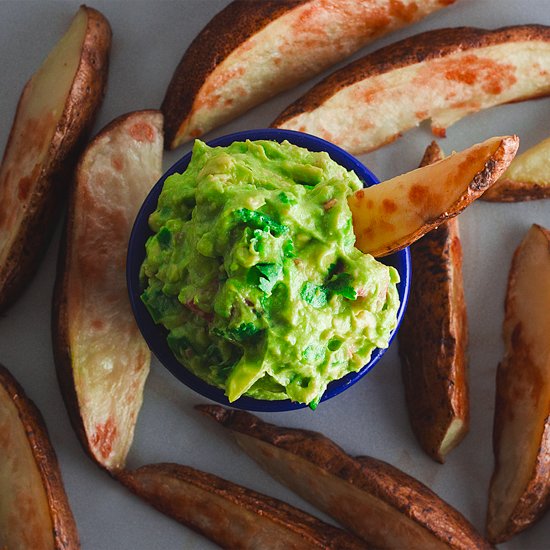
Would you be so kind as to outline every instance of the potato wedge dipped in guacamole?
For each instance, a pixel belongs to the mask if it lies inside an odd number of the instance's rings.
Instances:
[[[289,399],[316,407],[329,382],[362,368],[368,362],[373,349],[387,347],[391,331],[395,328],[399,300],[396,285],[400,280],[397,271],[354,248],[355,238],[347,196],[363,186],[357,175],[334,162],[326,152],[312,152],[286,142],[258,141],[235,142],[227,147],[210,147],[198,140],[194,144],[191,161],[185,172],[167,178],[149,223],[154,234],[148,239],[141,275],[144,289],[142,299],[154,321],[168,329],[167,342],[180,364],[208,383],[223,389],[231,402],[243,395],[266,400]]]

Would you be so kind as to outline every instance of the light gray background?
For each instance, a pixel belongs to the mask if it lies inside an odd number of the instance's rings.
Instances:
[[[365,454],[384,459],[422,480],[471,520],[479,529],[483,529],[489,480],[493,465],[491,440],[495,368],[504,351],[500,337],[506,279],[513,251],[532,222],[550,226],[550,200],[512,205],[476,203],[460,217],[465,259],[465,280],[470,328],[471,431],[461,446],[452,453],[444,467],[431,461],[420,449],[409,429],[395,345],[373,371],[345,394],[323,404],[316,412],[305,410],[264,416],[282,425],[305,427],[323,432],[353,454]],[[42,411],[59,458],[66,487],[85,550],[206,549],[214,545],[152,509],[103,473],[85,456],[71,428],[55,378],[50,338],[50,305],[58,244],[57,235],[33,283],[19,302],[0,319],[0,361],[13,372]],[[226,0],[132,1],[94,1],[90,3],[108,16],[114,32],[108,91],[96,127],[96,131],[116,116],[134,109],[158,107],[176,64],[192,39],[214,14],[226,4]],[[312,507],[272,480],[238,450],[227,434],[194,411],[192,405],[205,401],[186,388],[154,360],[130,458],[130,466],[163,461],[173,461],[194,466],[290,502],[314,513]],[[74,1],[0,0],[0,150],[4,147],[21,88],[65,30],[80,2]],[[500,107],[467,118],[451,127],[442,143],[446,151],[457,150],[496,134],[518,133],[524,149],[549,136],[550,98]],[[550,23],[550,0],[458,0],[457,4],[412,27],[379,41],[365,52],[421,31],[444,26],[472,25],[492,28],[521,23]],[[425,125],[392,144],[361,158],[382,180],[415,167],[432,136]],[[309,88],[308,84],[275,99],[210,135],[214,136],[242,129],[266,126],[289,103]],[[549,517],[501,548],[512,550],[549,548]],[[165,168],[187,151],[188,146],[165,156]]]

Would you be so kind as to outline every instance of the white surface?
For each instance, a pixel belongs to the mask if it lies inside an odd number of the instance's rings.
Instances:
[[[324,403],[319,409],[264,415],[272,422],[322,431],[352,454],[368,454],[388,461],[422,480],[471,520],[478,529],[483,530],[488,486],[493,464],[491,440],[495,369],[502,355],[501,331],[504,292],[512,252],[532,222],[550,226],[550,200],[508,205],[476,203],[461,216],[466,290],[470,328],[471,431],[444,466],[434,463],[421,451],[409,428],[395,345],[369,375],[343,395]],[[85,550],[198,549],[215,548],[208,541],[153,510],[103,473],[85,456],[71,428],[56,381],[50,339],[50,306],[58,243],[57,235],[32,285],[16,305],[0,320],[0,361],[10,369],[42,411],[59,458],[66,487]],[[105,14],[113,27],[113,46],[108,90],[96,127],[96,132],[118,114],[137,109],[158,107],[177,62],[194,36],[227,1],[223,0],[136,1],[96,1],[90,3]],[[239,451],[226,433],[191,408],[202,400],[175,379],[155,361],[146,388],[130,462],[131,466],[164,461],[173,461],[194,466],[285,500],[313,512],[312,507],[275,482]],[[0,0],[0,121],[0,149],[4,149],[19,92],[68,25],[79,1]],[[442,145],[447,152],[498,134],[518,133],[524,149],[549,136],[550,98],[491,109],[467,118],[450,128]],[[550,23],[550,0],[459,0],[457,4],[364,50],[371,51],[394,40],[436,27],[467,25],[492,28],[521,23]],[[382,180],[415,167],[432,136],[424,126],[385,148],[361,158]],[[267,126],[286,105],[310,87],[306,85],[277,98],[211,135],[221,135],[235,130]],[[539,524],[501,547],[511,550],[543,550],[550,539],[550,519],[548,515]],[[165,157],[166,168],[189,149],[185,147]]]

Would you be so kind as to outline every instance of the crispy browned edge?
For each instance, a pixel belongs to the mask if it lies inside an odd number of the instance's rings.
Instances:
[[[507,179],[501,179],[490,189],[482,195],[481,200],[496,202],[517,202],[546,199],[550,198],[550,186],[527,182],[516,181]]]
[[[361,466],[361,473],[373,487],[379,486],[384,487],[384,494],[388,493],[396,503],[391,504],[412,519],[427,527],[428,525],[437,527],[443,515],[451,519],[452,523],[468,530],[468,538],[464,539],[452,528],[447,532],[440,531],[439,535],[433,530],[433,534],[452,548],[466,550],[494,548],[491,544],[480,535],[462,514],[441,499],[425,485],[386,462],[366,456],[360,456],[355,459]]]
[[[80,544],[76,524],[65,491],[56,455],[49,438],[47,429],[42,416],[38,408],[26,395],[23,389],[7,368],[0,364],[0,383],[9,395],[17,410],[26,435],[47,496],[53,529],[53,538],[56,550],[75,550],[80,548]]]
[[[96,464],[106,470],[104,465],[97,461],[90,447],[80,410],[74,380],[69,339],[67,303],[67,295],[66,291],[72,257],[72,251],[69,243],[75,223],[75,211],[74,204],[76,199],[77,185],[81,165],[87,152],[98,140],[131,117],[138,116],[149,113],[161,113],[157,110],[150,109],[126,113],[116,118],[106,125],[89,143],[80,158],[74,174],[75,182],[69,194],[68,209],[60,244],[52,303],[51,329],[52,333],[52,344],[58,381],[71,423],[85,451]]]
[[[46,250],[61,210],[70,180],[70,176],[80,152],[84,146],[104,96],[107,81],[111,38],[111,29],[108,21],[102,14],[93,8],[82,6],[88,14],[88,24],[80,61],[63,113],[55,130],[47,155],[48,160],[39,176],[39,181],[16,240],[4,266],[0,273],[0,308],[2,312],[13,304],[33,277]],[[14,127],[12,126],[4,154],[8,151],[13,137]],[[25,88],[17,106],[14,122],[17,118]]]
[[[399,351],[404,388],[410,423],[417,439],[427,454],[437,461],[443,463],[446,457],[440,452],[442,442],[452,421],[458,419],[463,420],[463,426],[449,451],[463,439],[469,428],[469,397],[466,352],[468,334],[462,272],[462,249],[459,235],[457,218],[453,218],[410,245],[413,276],[407,309],[398,333]],[[436,142],[432,142],[426,150],[420,166],[424,166],[442,159],[443,153]]]
[[[436,218],[429,220],[416,231],[403,240],[392,243],[382,248],[369,252],[375,257],[382,257],[404,249],[438,226],[461,213],[466,207],[479,197],[496,182],[509,165],[515,156],[519,146],[519,139],[517,135],[504,136],[495,152],[486,163],[483,169],[475,175],[465,191],[449,209]]]
[[[276,127],[280,126],[290,119],[305,112],[313,111],[342,89],[352,85],[362,80],[410,65],[444,57],[462,51],[492,46],[511,41],[541,40],[550,42],[550,27],[539,25],[520,25],[491,30],[469,27],[444,28],[418,34],[378,50],[334,72],[312,88],[303,96],[284,110],[270,126]],[[516,98],[517,101],[526,98]]]
[[[550,506],[550,485],[548,481],[550,474],[550,415],[546,419],[533,475],[526,487],[503,531],[497,535],[488,533],[489,539],[495,544],[507,541],[515,535],[524,530],[540,519],[544,513]],[[493,446],[495,466],[491,481],[491,485],[499,470],[498,450],[500,446],[500,437],[505,423],[508,419],[498,411],[506,410],[506,406],[501,389],[508,386],[508,378],[512,373],[504,367],[508,359],[509,350],[506,351],[506,356],[498,367],[496,377],[495,408],[493,431]],[[514,254],[509,274],[506,298],[505,302],[506,316],[508,316],[509,301],[508,297],[514,285],[520,253],[521,245],[519,245]],[[547,239],[550,250],[550,231],[537,224],[533,224]]]
[[[432,141],[426,148],[420,163],[419,166],[420,168],[434,163],[444,159],[444,154],[438,143],[436,141]]]
[[[352,485],[379,498],[412,520],[420,524],[435,537],[455,548],[466,550],[492,548],[463,515],[440,498],[430,489],[419,481],[385,462],[369,457],[353,458],[334,442],[320,433],[307,430],[286,428],[267,423],[248,412],[228,409],[215,405],[199,405],[194,408],[208,415],[228,429],[257,439],[301,457],[330,474],[346,481]]]
[[[161,108],[165,118],[165,149],[174,148],[173,141],[183,120],[190,114],[194,100],[209,74],[228,57],[231,52],[270,23],[292,9],[311,0],[264,0],[260,2],[254,2],[250,0],[235,0],[214,16],[193,41],[185,52],[174,73],[167,89]]]
[[[304,548],[315,548],[359,550],[367,548],[363,541],[341,529],[325,523],[317,518],[280,500],[257,492],[214,475],[183,465],[168,463],[144,465],[134,471],[121,471],[117,476],[118,480],[132,492],[161,512],[215,542],[225,548],[229,548],[223,536],[202,528],[200,524],[192,520],[193,514],[197,513],[194,508],[176,509],[161,495],[146,494],[140,489],[139,476],[142,472],[151,475],[157,473],[175,478],[184,483],[192,485],[201,490],[228,501],[235,505],[293,531],[304,539]]]

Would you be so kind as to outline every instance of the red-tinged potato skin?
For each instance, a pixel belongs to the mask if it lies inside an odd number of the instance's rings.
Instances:
[[[111,36],[111,28],[106,18],[95,9],[82,6],[87,18],[87,28],[81,51],[80,61],[62,113],[49,144],[45,163],[37,165],[30,176],[16,180],[10,175],[16,168],[7,167],[7,159],[13,154],[17,157],[13,150],[25,130],[18,125],[19,118],[23,119],[26,96],[32,93],[31,84],[32,80],[27,83],[21,95],[0,169],[0,220],[8,223],[10,211],[15,207],[3,199],[8,187],[19,186],[19,200],[17,208],[24,208],[22,222],[16,227],[10,228],[10,232],[16,232],[16,236],[9,250],[5,251],[5,260],[0,267],[0,311],[4,310],[16,301],[37,270],[59,216],[60,208],[64,204],[74,166],[85,143],[103,99],[107,82]],[[23,150],[28,146],[28,141],[34,139],[36,128],[30,129],[28,139],[24,139]]]
[[[431,118],[434,136],[444,137],[448,126],[463,117],[486,107],[544,96],[550,94],[550,72],[539,63],[547,62],[550,51],[550,27],[539,25],[520,25],[491,30],[468,27],[446,28],[421,33],[383,48],[355,61],[330,75],[283,111],[270,126],[278,128],[297,130],[318,135],[356,154],[368,152],[396,140],[404,132]],[[520,72],[526,68],[508,63],[506,52],[486,59],[487,51],[493,47],[505,47],[514,44],[544,44],[545,51],[533,54],[529,77]],[[407,68],[415,72],[408,81],[392,82],[391,90],[382,84],[384,76]],[[355,88],[357,93],[343,103],[347,110],[334,114],[331,103],[338,94]],[[508,97],[506,92],[530,77],[538,80],[528,92],[520,87],[515,95]],[[451,120],[439,119],[446,108],[456,111]],[[436,92],[442,102],[435,111],[435,103],[429,94]],[[388,118],[380,115],[384,110],[392,111],[391,123],[386,130]],[[481,97],[468,96],[475,86],[479,86]],[[361,111],[361,106],[370,106],[372,111]]]
[[[175,71],[168,88],[161,108],[166,118],[166,147],[172,149],[189,140],[205,133],[280,92],[304,81],[351,54],[376,38],[420,19],[432,12],[452,4],[456,0],[425,0],[421,3],[413,0],[371,0],[364,2],[348,0],[265,0],[254,2],[247,0],[235,0],[212,19],[189,46]],[[227,88],[233,81],[235,85],[231,89]]]
[[[137,212],[150,189],[162,174],[162,114],[154,109],[123,114],[105,127],[87,146],[76,169],[75,185],[70,198],[66,224],[59,255],[52,313],[52,339],[58,379],[73,426],[85,450],[98,465],[112,473],[122,468],[131,444],[150,363],[150,352],[137,327],[130,307],[125,278],[125,265],[129,236]]]
[[[497,368],[493,438],[495,465],[490,487],[487,517],[487,529],[489,540],[498,543],[507,541],[539,520],[550,505],[550,347],[548,343],[548,313],[550,309],[550,231],[534,223],[514,254],[508,281],[503,329],[506,351],[504,358]],[[541,271],[537,276],[535,270]]]
[[[247,412],[227,409],[213,405],[198,405],[196,409],[208,415],[233,432],[240,446],[274,477],[357,534],[376,548],[427,548],[436,549],[455,548],[465,550],[493,548],[462,515],[442,500],[427,487],[408,475],[381,461],[367,457],[353,458],[321,433],[298,429],[285,428],[270,424]],[[339,493],[330,491],[336,484],[340,484]]]
[[[311,549],[356,550],[368,548],[363,542],[347,532],[327,524],[310,515],[279,500],[256,492],[208,473],[178,464],[153,464],[144,466],[134,471],[123,471],[118,476],[119,480],[133,492],[158,510],[208,538],[224,548],[235,550],[249,550],[267,548],[275,550],[307,550]]]
[[[49,439],[47,429],[41,414],[35,405],[26,395],[23,389],[7,369],[0,364],[0,398],[6,397],[12,402],[3,404],[8,406],[13,405],[18,413],[18,420],[25,433],[34,461],[33,469],[37,471],[43,486],[51,521],[48,526],[52,530],[47,533],[35,531],[41,527],[33,523],[39,516],[39,510],[44,506],[43,502],[28,502],[21,497],[19,510],[11,510],[20,521],[27,513],[33,517],[27,521],[22,533],[0,533],[0,546],[9,542],[11,537],[21,535],[20,546],[17,545],[17,538],[10,541],[16,544],[15,548],[28,548],[34,550],[46,549],[37,541],[51,540],[47,547],[56,550],[79,550],[80,544],[76,526],[64,488],[55,452]],[[0,432],[0,452],[4,457],[10,453],[9,441],[5,441],[2,435],[6,435],[7,430]],[[0,509],[2,509],[3,496],[11,497],[8,486],[8,495],[4,493],[6,487],[0,487]],[[27,467],[27,462],[20,457],[19,468]],[[19,470],[19,475],[26,475]],[[25,474],[30,478],[30,473]],[[13,547],[8,545],[8,550]]]
[[[436,461],[444,462],[446,454],[463,439],[469,429],[469,399],[466,352],[468,333],[462,271],[462,250],[458,228],[458,218],[453,218],[425,235],[410,246],[413,276],[408,305],[398,335],[403,380],[407,407],[412,428],[423,449]],[[434,141],[427,149],[420,167],[443,159],[443,154],[438,145]],[[422,331],[417,331],[419,326],[423,327]]]

